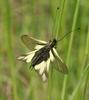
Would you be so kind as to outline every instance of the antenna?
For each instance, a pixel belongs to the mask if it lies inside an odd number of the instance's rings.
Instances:
[[[80,30],[80,28],[78,28],[65,34],[63,37],[56,41],[58,41],[58,42],[62,40],[68,35],[73,32]]]

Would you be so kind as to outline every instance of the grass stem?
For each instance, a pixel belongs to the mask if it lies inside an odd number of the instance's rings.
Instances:
[[[72,32],[75,28],[77,20],[78,12],[80,1],[81,0],[77,0],[74,14],[73,22],[72,27]],[[70,59],[70,58],[72,47],[73,40],[74,36],[74,32],[71,33],[71,38],[70,38],[68,51],[67,56],[67,61],[66,62],[68,66]],[[63,83],[63,87],[61,96],[61,100],[65,100],[65,95],[66,97],[65,93],[66,95],[66,88],[68,77],[69,76],[65,76],[64,79]]]
[[[79,90],[79,89],[85,78],[83,77],[87,77],[85,76],[89,75],[89,64],[88,64],[81,74],[80,80],[79,81],[73,92],[71,96],[71,99],[69,100],[77,100],[75,98]]]
[[[5,45],[7,50],[8,62],[9,63],[11,76],[12,88],[13,100],[18,100],[18,97],[16,89],[16,81],[15,76],[16,78],[15,74],[16,76],[15,71],[15,65],[16,65],[14,61],[14,56],[12,46],[11,32],[11,27],[12,23],[11,20],[12,22],[11,17],[11,9],[9,0],[5,0],[2,2],[3,6],[3,10],[2,8],[3,12],[3,14],[4,18],[3,16],[4,24],[4,34],[5,32],[4,36],[6,45]]]
[[[57,24],[56,28],[57,26],[56,31],[56,39],[57,39],[60,32],[61,28],[62,17],[64,9],[65,1],[67,0],[62,0],[61,3],[61,7],[59,16],[57,18]]]
[[[48,100],[51,100],[52,98],[52,87],[53,83],[52,85],[53,81],[53,78],[52,80],[53,74],[53,68],[50,68],[49,76],[48,85]]]

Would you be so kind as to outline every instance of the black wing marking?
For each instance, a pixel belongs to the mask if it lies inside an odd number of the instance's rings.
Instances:
[[[40,40],[34,38],[27,35],[22,35],[21,38],[22,42],[31,50],[33,50],[36,45],[36,44],[41,45],[46,45],[47,42]]]
[[[56,58],[55,61],[56,64],[54,68],[58,71],[63,73],[66,74],[68,73],[68,70],[66,65],[59,56],[55,50],[55,49],[54,47],[51,51],[54,57]]]

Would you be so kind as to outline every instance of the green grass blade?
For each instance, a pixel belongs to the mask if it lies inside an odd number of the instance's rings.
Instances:
[[[78,13],[79,8],[80,0],[77,0],[75,10],[73,21],[72,28],[72,32],[75,28],[77,19]],[[74,36],[74,32],[71,33],[71,38],[70,38],[68,51],[67,58],[67,62],[66,60],[68,66],[70,59],[70,58],[72,47],[73,40]],[[65,100],[65,95],[66,97],[65,93],[66,95],[66,88],[67,84],[68,76],[65,76],[64,79],[62,92],[61,96],[61,100]]]
[[[81,73],[80,79],[78,84],[74,90],[71,97],[71,100],[75,100],[75,98],[79,91],[81,86],[83,83],[83,81],[85,85],[84,86],[84,90],[82,96],[83,94],[82,98],[84,98],[81,100],[85,100],[86,91],[87,89],[87,85],[88,81],[89,71],[87,73],[87,70],[89,70],[89,65],[88,64],[86,64],[88,59],[89,53],[88,55],[89,47],[89,25],[88,28],[88,32],[86,42],[85,55],[86,59],[85,57],[85,65],[84,63],[85,67],[84,65]],[[85,80],[84,78],[85,75]],[[87,68],[86,66],[87,65]],[[85,68],[85,69],[84,70],[84,68]],[[78,98],[78,97],[77,96],[77,98]]]
[[[88,32],[86,42],[85,55],[85,63],[83,67],[84,68],[87,62],[88,59],[89,61],[89,52],[88,54],[89,50],[89,24],[88,26]],[[83,100],[85,100],[86,96],[85,97],[87,89],[88,77],[89,75],[87,73],[86,78],[84,87],[83,96]],[[83,70],[82,69],[82,71],[83,71]]]
[[[53,83],[53,68],[54,67],[50,68],[49,76],[48,85],[48,100],[51,100],[52,98],[52,89],[53,85],[52,87]]]
[[[15,76],[16,78],[15,74],[16,75],[15,69],[15,65],[16,65],[14,61],[14,56],[12,46],[12,42],[11,35],[12,37],[11,33],[12,35],[11,31],[12,33],[11,28],[12,23],[11,20],[12,20],[11,17],[11,12],[10,1],[8,0],[4,0],[3,2],[2,0],[3,10],[2,8],[3,12],[3,18],[4,22],[3,20],[4,29],[4,33],[5,45],[7,49],[8,62],[10,67],[11,78],[12,90],[13,90],[12,93],[13,97],[12,95],[13,99],[14,100],[18,100],[18,97],[16,89],[16,81]]]
[[[88,64],[82,73],[80,79],[78,83],[71,96],[70,100],[77,100],[75,98],[78,93],[79,89],[81,85],[85,80],[85,78],[88,74],[89,76],[89,64]]]
[[[56,28],[57,26],[56,31],[56,38],[58,38],[58,36],[61,31],[61,26],[63,13],[64,9],[65,3],[66,0],[62,0],[61,3],[60,13],[58,17],[57,18],[57,24]]]

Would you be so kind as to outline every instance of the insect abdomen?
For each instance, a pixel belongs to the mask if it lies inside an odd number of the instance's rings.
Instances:
[[[34,66],[39,64],[43,61],[47,61],[47,60],[49,57],[49,52],[44,50],[39,50],[41,51],[37,51],[34,56],[32,60],[32,64],[31,64],[34,68]]]

